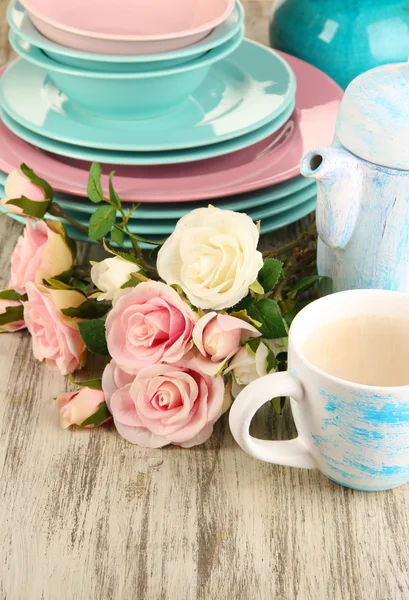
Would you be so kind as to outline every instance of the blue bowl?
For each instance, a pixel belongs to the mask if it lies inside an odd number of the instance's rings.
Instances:
[[[144,119],[158,116],[170,112],[186,100],[204,80],[211,66],[231,54],[244,40],[244,30],[242,29],[231,40],[182,66],[166,70],[131,73],[88,71],[64,66],[51,59],[40,50],[22,39],[14,32],[10,32],[10,42],[14,50],[28,62],[43,67],[56,87],[81,109],[95,116],[117,120]]]
[[[160,54],[129,56],[105,55],[95,54],[74,50],[51,41],[41,34],[32,23],[27,12],[18,0],[12,0],[7,11],[7,17],[11,30],[20,38],[43,51],[46,55],[58,63],[85,70],[107,72],[145,72],[173,68],[199,58],[209,51],[222,45],[230,40],[239,33],[244,23],[244,10],[239,0],[236,1],[235,8],[229,18],[216,28],[203,40],[191,46],[176,51]]]

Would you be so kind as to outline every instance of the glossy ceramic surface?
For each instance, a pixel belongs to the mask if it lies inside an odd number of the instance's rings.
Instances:
[[[50,105],[47,111],[60,110],[80,113],[80,118],[86,122],[100,117],[115,121],[112,127],[119,121],[139,119],[142,123],[151,118],[170,113],[183,104],[203,81],[212,66],[231,54],[242,42],[244,34],[243,29],[229,41],[197,58],[171,69],[127,73],[92,71],[88,71],[63,65],[46,56],[43,52],[17,36],[14,32],[10,32],[10,44],[24,60],[17,77],[27,77],[27,70],[33,71],[31,85],[37,75],[36,85],[41,97],[45,97],[45,89],[48,93]],[[36,105],[37,111],[43,111],[45,107],[43,102]],[[109,129],[109,125],[103,127],[94,123],[94,128]],[[55,86],[50,86],[51,81]],[[145,125],[145,130],[150,128]]]
[[[137,198],[145,202],[175,202],[216,198],[258,189],[290,180],[299,174],[299,165],[305,153],[318,145],[330,145],[334,134],[336,118],[342,92],[332,80],[315,68],[291,56],[282,54],[294,70],[297,80],[296,102],[298,107],[290,120],[275,134],[268,136],[262,141],[244,149],[222,157],[186,164],[181,169],[178,165],[129,167],[123,166],[103,165],[103,187],[107,190],[109,173],[114,167],[116,171],[116,186],[122,198],[131,201]],[[80,196],[85,195],[88,176],[89,163],[43,152],[14,135],[0,122],[0,167],[9,172],[24,160],[41,176],[48,179],[51,185],[59,191]],[[29,132],[17,125],[19,136]],[[30,139],[36,146],[43,138],[37,136],[37,140]],[[13,125],[9,118],[9,126]]]
[[[166,0],[131,0],[115,0],[115,2],[101,2],[101,0],[70,0],[70,2],[63,2],[52,0],[23,0],[22,4],[31,13],[54,27],[87,37],[104,39],[134,41],[164,40],[184,37],[211,30],[228,17],[234,6],[234,0],[174,0],[170,2]]]
[[[58,142],[35,133],[17,123],[1,109],[0,113],[6,125],[17,135],[40,148],[64,156],[91,162],[110,163],[122,167],[128,165],[147,165],[151,166],[166,165],[173,165],[181,163],[195,162],[228,154],[240,149],[248,147],[266,138],[272,133],[279,130],[281,126],[289,120],[294,110],[294,100],[281,115],[263,127],[251,133],[227,141],[192,149],[158,152],[152,152],[108,151],[82,147]]]
[[[271,232],[293,223],[311,213],[315,210],[316,202],[315,196],[311,199],[306,201],[295,207],[280,214],[275,217],[266,218],[261,224],[261,233],[263,234]],[[83,233],[69,225],[65,225],[68,233],[72,239],[83,241],[90,241]],[[8,216],[19,222],[24,223],[25,219],[22,217],[8,213]],[[161,239],[165,236],[161,235],[149,235],[149,238],[153,241]],[[5,208],[0,205],[0,212],[7,212]],[[145,244],[140,245],[144,248],[149,247]],[[139,227],[135,227],[135,232],[139,231]]]
[[[272,47],[285,51],[313,64],[327,73],[344,88],[360,73],[382,64],[406,61],[409,55],[409,17],[408,4],[405,0],[326,0],[285,0],[273,15],[270,32],[271,43]]]
[[[237,211],[247,211],[251,209],[269,206],[283,200],[290,202],[294,206],[316,193],[316,183],[299,176],[290,181],[257,191],[220,199],[210,199],[201,201],[185,203],[155,203],[151,205],[147,203],[142,203],[134,217],[138,220],[152,219],[169,220],[178,220],[188,212],[195,209],[205,207],[210,203],[220,208]],[[79,213],[92,214],[95,210],[95,205],[85,198],[63,194],[56,192],[55,199],[64,209],[73,210]],[[0,171],[0,185],[4,185],[8,173]]]
[[[258,129],[279,116],[293,98],[295,90],[295,76],[284,60],[264,47],[252,42],[244,41],[231,56],[213,65],[207,78],[191,97],[179,108],[157,119],[128,121],[114,120],[101,120],[79,111],[74,104],[59,93],[49,80],[44,69],[34,67],[26,61],[19,61],[10,66],[1,81],[1,94],[3,107],[15,120],[31,130],[59,141],[87,147],[131,151],[158,151],[197,147],[216,143],[238,137]],[[159,87],[166,77],[152,77]],[[31,100],[29,106],[22,98],[29,92]],[[91,102],[100,102],[100,96],[94,96]],[[106,83],[103,75],[99,80],[105,87]],[[81,86],[74,77],[77,87],[76,94]],[[233,40],[221,47],[232,45]],[[143,77],[135,81],[146,81]],[[165,94],[165,86],[160,94]]]
[[[114,69],[118,72],[149,70],[167,68],[171,68],[197,57],[231,39],[240,29],[244,21],[244,10],[241,3],[237,0],[232,14],[222,23],[218,26],[202,41],[184,49],[168,53],[127,56],[109,55],[81,52],[59,45],[43,36],[34,26],[29,17],[27,12],[18,0],[13,0],[9,5],[7,11],[8,21],[12,30],[24,40],[46,52],[50,57],[58,62],[71,66],[89,70],[108,71]]]
[[[244,21],[244,10],[242,4],[237,0],[232,14],[222,23],[218,26],[201,42],[177,51],[157,54],[126,56],[99,54],[77,51],[60,45],[44,37],[34,26],[29,17],[27,12],[18,0],[12,0],[8,7],[7,12],[8,21],[12,30],[24,40],[46,52],[53,59],[64,64],[85,69],[106,71],[115,69],[117,72],[130,71],[134,72],[143,69],[153,69],[170,68],[197,57],[214,48],[226,42],[238,33]]]

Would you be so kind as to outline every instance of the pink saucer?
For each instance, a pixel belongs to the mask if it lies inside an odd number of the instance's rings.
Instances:
[[[331,144],[334,134],[338,109],[343,93],[342,89],[324,73],[305,62],[284,53],[280,53],[293,69],[297,79],[296,108],[291,118],[278,132],[252,146],[221,157],[179,165],[137,166],[104,165],[103,187],[108,188],[108,175],[111,170],[115,170],[115,186],[121,198],[126,201],[159,202],[171,202],[190,201],[216,198],[260,189],[286,181],[300,174],[300,163],[304,155],[314,147]],[[16,168],[24,161],[41,177],[45,178],[57,191],[78,196],[86,196],[89,163],[43,152],[18,138],[1,123],[0,128],[0,168],[7,173]]]

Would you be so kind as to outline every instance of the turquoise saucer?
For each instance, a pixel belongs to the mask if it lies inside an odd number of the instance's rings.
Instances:
[[[291,197],[293,199],[308,189],[311,193],[316,192],[316,182],[300,176],[283,183],[247,193],[220,199],[212,199],[194,202],[166,203],[149,203],[141,204],[134,216],[136,220],[155,219],[161,220],[168,219],[177,220],[192,210],[208,206],[210,204],[227,210],[244,211],[265,205]],[[54,199],[64,210],[74,210],[78,213],[92,214],[95,210],[95,204],[83,198],[56,193]],[[6,172],[0,171],[0,185],[4,185],[7,178]],[[124,203],[125,208],[130,203]]]
[[[107,164],[136,165],[151,165],[185,163],[224,155],[250,146],[266,138],[274,133],[287,122],[294,110],[294,100],[282,113],[279,117],[275,119],[268,124],[253,132],[228,141],[201,148],[160,152],[126,152],[103,150],[81,147],[56,141],[33,132],[18,123],[9,115],[4,106],[0,112],[2,120],[9,129],[20,138],[43,150],[62,156],[93,162],[94,161]],[[0,95],[0,107],[2,104],[2,99]]]
[[[150,119],[134,120],[121,120],[121,113],[110,119],[102,119],[80,110],[51,83],[46,69],[21,59],[11,64],[3,75],[0,84],[2,106],[13,119],[30,130],[54,140],[87,148],[122,151],[147,152],[169,151],[215,145],[254,132],[279,117],[294,99],[296,83],[292,70],[282,58],[268,48],[246,39],[231,55],[220,61],[211,65],[209,73],[204,81],[182,106],[165,115]],[[103,78],[104,73],[90,72],[93,76]],[[122,74],[125,79],[133,74]],[[75,85],[81,86],[81,77]],[[106,85],[116,85],[114,81]],[[60,67],[66,70],[70,67]]]

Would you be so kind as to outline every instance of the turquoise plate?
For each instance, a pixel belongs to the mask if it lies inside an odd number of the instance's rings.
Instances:
[[[232,140],[197,149],[156,152],[130,152],[110,151],[81,147],[56,141],[33,132],[19,124],[8,114],[4,108],[1,112],[1,117],[8,129],[22,139],[37,147],[55,154],[92,162],[95,161],[107,164],[136,165],[150,165],[183,163],[206,159],[228,154],[241,149],[246,148],[266,138],[280,129],[289,119],[294,109],[294,100],[281,115],[270,123],[251,133]],[[0,95],[0,106],[2,100]]]
[[[265,219],[269,219],[298,206],[303,203],[316,197],[316,189],[308,187],[304,190],[280,200],[272,202],[261,207],[243,209],[241,212],[246,212],[255,222],[261,220],[262,225]],[[138,219],[138,209],[133,219],[129,221],[130,229],[133,233],[147,237],[158,235],[163,237],[171,234],[174,229],[178,219],[169,219],[165,220],[158,218],[143,221]],[[71,208],[65,208],[67,215],[73,218],[81,224],[87,226],[89,221],[89,217],[78,211],[72,205]],[[190,212],[188,208],[185,212]]]
[[[212,199],[194,202],[142,204],[132,218],[139,220],[152,219],[164,220],[169,219],[177,220],[192,210],[206,206],[210,204],[220,208],[237,211],[244,211],[251,210],[255,207],[262,206],[291,197],[291,201],[305,191],[310,189],[310,194],[316,193],[316,182],[300,176],[283,183],[256,191],[219,199]],[[55,200],[64,210],[73,211],[79,213],[92,214],[95,210],[95,205],[88,200],[56,193]],[[4,185],[7,177],[6,173],[0,171],[0,185]],[[125,208],[128,203],[124,203]]]
[[[232,38],[240,29],[244,21],[244,9],[240,2],[236,0],[236,5],[231,15],[211,32],[204,40],[180,50],[159,54],[129,56],[107,55],[101,55],[78,51],[58,44],[50,40],[41,34],[32,23],[28,13],[18,0],[12,0],[7,9],[7,16],[11,29],[26,41],[43,50],[56,61],[76,67],[87,69],[101,70],[134,71],[152,69],[169,68],[190,60],[222,44]]]
[[[294,98],[296,83],[292,70],[282,58],[268,48],[246,39],[231,55],[220,61],[211,65],[209,73],[204,81],[182,106],[165,115],[150,119],[123,121],[120,113],[114,119],[101,119],[79,110],[50,81],[46,69],[22,60],[15,61],[6,71],[1,79],[1,103],[11,117],[30,130],[55,140],[84,147],[124,151],[150,152],[203,147],[239,137],[259,129],[278,117]],[[105,73],[89,72],[94,76],[104,77]],[[134,74],[125,73],[121,77],[129,77]],[[71,72],[69,67],[60,67]],[[77,85],[82,85],[79,77]]]

